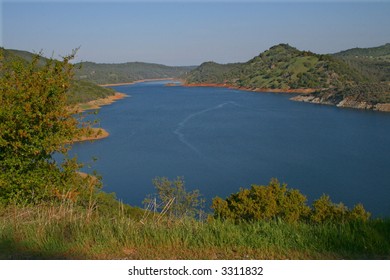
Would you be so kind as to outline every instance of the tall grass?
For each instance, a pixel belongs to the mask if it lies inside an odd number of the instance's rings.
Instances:
[[[7,259],[390,259],[390,220],[375,220],[364,223],[342,223],[312,224],[302,223],[290,224],[280,221],[235,224],[227,221],[212,220],[205,222],[190,220],[159,220],[151,218],[141,223],[140,218],[128,213],[121,204],[110,212],[95,210],[91,216],[90,211],[70,204],[63,205],[43,205],[32,207],[9,206],[0,210],[0,259]]]

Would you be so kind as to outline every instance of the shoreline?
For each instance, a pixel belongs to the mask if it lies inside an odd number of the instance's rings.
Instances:
[[[76,113],[84,112],[84,111],[100,109],[103,106],[109,105],[117,101],[118,100],[123,99],[127,97],[129,97],[129,95],[123,93],[117,92],[114,93],[116,94],[103,98],[101,98],[84,103],[80,103],[75,106],[75,109]]]
[[[172,78],[155,78],[153,79],[146,79],[138,80],[131,82],[114,83],[104,84],[99,84],[99,86],[106,87],[114,86],[131,85],[144,82],[158,81],[171,80],[178,80],[180,79]]]
[[[369,104],[366,102],[362,102],[351,100],[348,98],[343,99],[340,103],[333,103],[321,100],[321,98],[316,97],[311,94],[319,90],[311,88],[289,89],[281,89],[259,88],[254,88],[234,86],[229,84],[207,83],[200,83],[188,84],[183,82],[182,86],[187,87],[216,87],[232,89],[256,92],[284,93],[299,94],[290,98],[290,100],[298,102],[303,102],[315,104],[329,105],[341,108],[351,108],[355,109],[375,111],[382,112],[390,112],[390,103]]]
[[[91,130],[90,131],[86,131],[86,134],[72,140],[72,143],[76,143],[81,142],[98,140],[103,139],[109,137],[110,134],[104,129],[102,128],[91,128]]]
[[[226,83],[222,84],[216,83],[197,83],[191,84],[183,83],[182,86],[187,87],[216,87],[233,89],[240,90],[256,92],[261,92],[282,93],[304,94],[306,94],[304,95],[310,94],[318,90],[316,89],[310,88],[288,89],[282,89],[276,88],[278,89],[264,88],[253,88],[247,87],[241,86],[243,87],[231,85]]]

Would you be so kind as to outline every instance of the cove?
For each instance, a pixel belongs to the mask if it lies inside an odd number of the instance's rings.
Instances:
[[[305,194],[310,202],[324,194],[329,194],[333,202],[343,202],[349,207],[361,202],[375,216],[390,216],[390,114],[378,112],[339,108],[330,106],[289,101],[291,94],[261,93],[222,88],[200,87],[165,86],[167,80],[112,87],[117,91],[131,96],[100,109],[98,115],[100,125],[110,133],[110,137],[91,143],[75,143],[71,153],[78,156],[80,162],[91,162],[92,157],[98,158],[87,171],[95,170],[103,176],[104,191],[116,193],[118,198],[131,205],[141,206],[146,195],[155,192],[151,180],[158,176],[173,179],[180,175],[184,177],[187,189],[199,189],[206,199],[208,206],[216,195],[224,198],[242,187],[249,188],[251,184],[266,184],[274,177]]]

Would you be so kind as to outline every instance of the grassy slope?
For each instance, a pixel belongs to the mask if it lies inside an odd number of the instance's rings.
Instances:
[[[27,207],[10,207],[0,210],[0,259],[173,259],[390,259],[390,221],[375,220],[366,223],[324,224],[289,224],[279,221],[236,224],[214,220],[208,222],[184,221],[158,222],[156,217],[141,223],[141,210],[127,210],[126,206],[112,205],[99,212],[76,208],[70,205]]]

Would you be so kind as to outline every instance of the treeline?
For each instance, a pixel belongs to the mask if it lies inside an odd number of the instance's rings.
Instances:
[[[188,66],[179,67],[171,66],[167,66],[159,64],[136,62],[121,63],[113,64],[85,62],[76,64],[75,78],[79,80],[92,82],[98,84],[105,84],[124,83],[147,79],[155,79],[176,78],[185,74],[195,67]]]

